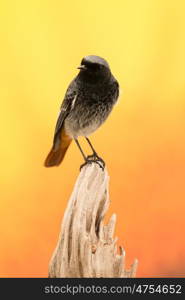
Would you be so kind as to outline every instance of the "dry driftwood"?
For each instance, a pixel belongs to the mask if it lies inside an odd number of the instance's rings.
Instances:
[[[137,265],[137,260],[135,260],[129,271],[125,269],[124,265],[125,261],[125,251],[120,246],[120,254],[117,253],[116,238],[113,237],[116,220],[116,214],[112,215],[107,225],[104,225],[102,221],[110,203],[108,186],[109,178],[106,168],[103,172],[97,164],[91,163],[82,168],[77,180],[66,210],[64,216],[57,246],[52,256],[49,266],[49,277],[59,277],[76,278],[85,277],[89,278],[112,277],[135,277]]]

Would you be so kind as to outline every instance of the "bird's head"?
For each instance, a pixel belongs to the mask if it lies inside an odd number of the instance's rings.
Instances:
[[[82,59],[81,64],[78,68],[79,70],[80,68],[79,77],[85,81],[95,83],[101,80],[104,81],[110,78],[111,74],[110,68],[109,65],[106,60],[98,56],[90,55],[91,56],[87,56]]]

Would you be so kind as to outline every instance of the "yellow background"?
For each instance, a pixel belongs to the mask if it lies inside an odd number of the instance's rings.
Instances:
[[[11,0],[0,3],[0,32],[1,36],[0,59],[0,92],[1,106],[0,113],[1,151],[0,155],[1,161],[0,171],[1,185],[0,220],[0,276],[27,276],[32,277],[47,276],[48,263],[57,240],[62,216],[82,162],[82,157],[75,144],[71,146],[62,165],[58,168],[47,169],[43,167],[43,161],[50,148],[59,107],[68,84],[77,73],[76,69],[82,57],[91,54],[99,55],[107,59],[122,88],[122,95],[110,118],[92,137],[92,141],[99,154],[105,159],[110,176],[111,205],[108,216],[114,212],[118,215],[116,233],[119,238],[118,244],[125,246],[127,266],[131,264],[136,256],[139,260],[138,276],[185,276],[184,249],[185,149],[185,1],[153,0],[75,1],[50,0],[15,1]],[[87,151],[86,145],[82,143]]]

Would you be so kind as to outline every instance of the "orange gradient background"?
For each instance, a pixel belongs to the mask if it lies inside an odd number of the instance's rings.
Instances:
[[[120,237],[117,243],[125,248],[127,268],[137,257],[139,261],[137,276],[150,277],[170,276],[185,276],[184,230],[185,186],[185,2],[177,0],[105,1],[94,0],[66,1],[53,0],[29,1],[18,0],[1,2],[0,13],[1,53],[0,58],[0,90],[1,108],[0,112],[1,144],[1,165],[0,169],[1,187],[0,212],[0,277],[47,277],[48,263],[57,241],[61,220],[68,200],[79,172],[79,166],[83,161],[80,153],[73,142],[62,165],[58,168],[47,169],[43,167],[43,162],[52,142],[54,128],[60,105],[69,82],[77,73],[76,69],[82,57],[91,54],[99,55],[107,59],[115,76],[118,80],[122,89],[121,97],[109,119],[91,138],[98,153],[105,159],[110,176],[110,190],[111,204],[108,214],[108,218],[114,211],[117,215],[116,236]],[[86,144],[81,140],[84,150],[90,153]]]

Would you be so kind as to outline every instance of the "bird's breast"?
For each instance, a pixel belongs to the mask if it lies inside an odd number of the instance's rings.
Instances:
[[[77,103],[71,111],[65,121],[65,128],[67,132],[71,137],[76,138],[79,136],[87,136],[96,131],[99,126],[104,122],[110,112],[111,108],[110,106],[100,102],[94,103],[90,102],[86,101],[88,102],[81,103]]]
[[[70,112],[65,121],[65,126],[66,130],[71,137],[76,138],[79,136],[87,136],[94,132],[107,118],[111,111],[117,99],[117,94],[116,89],[113,85],[99,90],[91,89],[92,90],[86,89],[80,90],[76,98],[72,108]]]

